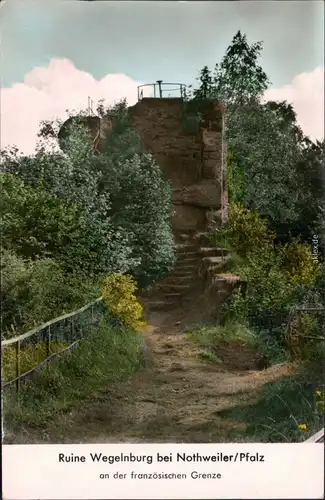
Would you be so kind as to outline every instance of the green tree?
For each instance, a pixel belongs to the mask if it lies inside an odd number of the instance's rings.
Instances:
[[[215,82],[211,71],[208,66],[204,66],[200,72],[200,74],[197,79],[200,84],[198,88],[193,90],[193,97],[197,99],[207,99],[212,97],[215,90]]]
[[[216,94],[220,100],[230,104],[233,103],[244,104],[258,101],[262,97],[270,82],[266,74],[258,62],[262,49],[262,42],[257,42],[249,45],[245,34],[244,36],[239,30],[234,37],[223,58],[220,65],[216,65],[214,78],[215,82]]]
[[[22,181],[19,201],[15,204],[11,197],[11,205],[6,202],[9,219],[11,210],[19,211],[23,203],[29,207],[31,222],[29,227],[31,234],[26,230],[24,215],[20,216],[21,232],[44,244],[52,258],[57,258],[56,249],[60,254],[62,263],[68,271],[79,269],[93,274],[133,272],[142,284],[147,284],[165,274],[173,265],[174,253],[171,225],[172,206],[170,185],[164,181],[160,170],[151,156],[143,152],[138,138],[128,118],[126,103],[122,102],[110,108],[104,108],[101,112],[113,118],[113,132],[106,138],[104,152],[99,155],[93,155],[89,133],[75,120],[65,141],[65,153],[55,153],[48,148],[53,137],[52,130],[49,124],[42,124],[41,134],[43,141],[35,156],[24,157],[15,149],[2,153],[2,171],[17,177]],[[63,207],[68,207],[77,218],[61,228],[67,240],[59,239],[54,249],[58,229],[53,225],[49,227],[51,219],[48,204],[54,200],[60,200]],[[41,224],[34,207],[39,192],[44,206]],[[27,202],[23,200],[25,187],[29,193]],[[76,223],[76,231],[71,231],[70,225]],[[40,225],[45,227],[43,233]]]
[[[263,102],[263,96],[270,80],[259,63],[263,42],[249,44],[246,36],[239,31],[234,37],[221,62],[216,65],[213,78],[210,71],[206,66],[201,72],[200,87],[193,92],[194,100],[201,101],[208,87],[208,96],[226,102],[226,134],[229,152],[227,170],[230,194],[233,200],[244,203],[246,207],[256,210],[267,218],[281,241],[288,241],[292,237],[300,236],[309,241],[315,232],[320,235],[322,215],[324,180],[322,165],[323,159],[323,144],[314,143],[305,137],[297,122],[293,107],[285,101],[275,102]]]
[[[79,221],[80,211],[76,205],[69,205],[65,200],[61,199],[55,194],[48,191],[40,184],[37,189],[25,183],[19,176],[8,173],[0,173],[0,187],[2,195],[0,203],[0,226],[3,248],[11,249],[23,257],[35,259],[39,257],[60,257],[80,236],[80,226]]]

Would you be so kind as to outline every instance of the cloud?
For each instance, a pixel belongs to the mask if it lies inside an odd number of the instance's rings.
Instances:
[[[266,92],[265,96],[267,100],[285,100],[292,104],[297,115],[297,119],[305,134],[314,140],[324,138],[324,67],[316,67],[313,71],[306,73],[302,73],[293,78],[291,83],[281,88],[270,89]]]
[[[80,70],[68,59],[52,59],[47,67],[37,67],[25,75],[24,82],[15,84],[9,88],[1,89],[1,148],[13,145],[17,145],[21,151],[27,154],[32,154],[35,150],[37,139],[37,133],[40,121],[58,118],[63,119],[68,117],[66,109],[87,109],[89,95],[95,104],[102,97],[109,104],[125,97],[130,105],[136,104],[137,96],[137,86],[142,83],[134,80],[124,74],[109,74],[97,81],[91,74]],[[320,67],[311,72],[297,75],[290,84],[281,88],[267,90],[266,99],[281,100],[287,100],[293,104],[298,120],[306,134],[310,135],[312,139],[324,137],[324,97],[323,93],[324,83],[324,68]]]
[[[69,59],[52,59],[47,67],[37,67],[25,75],[24,82],[15,84],[9,88],[1,89],[1,148],[13,145],[17,145],[20,150],[26,154],[32,154],[35,150],[40,120],[48,120],[57,118],[64,119],[68,117],[66,110],[79,110],[88,108],[88,95],[93,101],[95,106],[99,99],[104,98],[106,102],[110,104],[123,98],[127,99],[130,106],[137,102],[137,86],[141,84],[123,74],[110,74],[99,80],[95,79],[91,74],[77,69]]]

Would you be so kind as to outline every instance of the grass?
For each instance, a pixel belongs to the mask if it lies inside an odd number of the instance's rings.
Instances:
[[[33,368],[47,357],[47,347],[45,342],[40,342],[38,344],[22,348],[20,352],[20,374],[23,374]],[[4,346],[2,353],[2,357],[3,379],[4,383],[15,378],[16,376],[16,348],[11,346]],[[68,347],[69,343],[59,342],[51,342],[49,352],[51,354],[58,352]]]
[[[189,337],[203,347],[217,347],[220,345],[231,345],[234,343],[240,342],[245,345],[253,347],[257,345],[257,338],[251,330],[242,325],[234,323],[228,323],[224,326],[218,325],[198,325],[192,328],[187,331]]]
[[[221,411],[218,415],[224,418],[249,423],[244,435],[233,433],[231,440],[235,442],[298,442],[303,441],[320,430],[324,425],[324,403],[323,352],[314,352],[312,360],[301,362],[300,367],[295,375],[282,377],[278,380],[264,385],[258,401],[254,404],[239,406],[226,410]],[[220,363],[220,359],[213,352],[211,347],[231,346],[240,343],[245,346],[259,350],[275,360],[277,354],[280,360],[285,355],[277,350],[278,346],[270,342],[268,346],[262,345],[265,341],[246,327],[230,323],[223,326],[197,326],[188,332],[189,337],[196,341],[204,349],[199,354],[200,359],[210,363]],[[235,347],[233,353],[237,352]]]
[[[301,366],[300,370],[296,375],[289,377],[284,377],[275,382],[269,383],[264,386],[261,399],[255,405],[240,406],[227,410],[220,411],[219,416],[240,421],[249,422],[246,433],[247,442],[298,442],[303,441],[320,430],[324,425],[324,415],[323,390],[324,384],[322,374],[309,366]]]
[[[6,393],[4,401],[5,415],[5,424],[10,434],[29,427],[42,428],[59,413],[68,411],[94,393],[118,381],[124,380],[143,366],[142,346],[139,334],[134,331],[110,326],[108,319],[104,319],[96,332],[81,342],[70,352],[48,364],[31,378],[22,384],[18,395],[11,391]]]

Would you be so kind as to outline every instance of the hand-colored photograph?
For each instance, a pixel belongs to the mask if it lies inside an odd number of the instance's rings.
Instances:
[[[2,439],[4,444],[103,443],[277,443],[322,442],[324,438],[324,220],[324,3],[320,1],[187,1],[106,1],[14,1],[0,3],[1,125],[0,142],[1,318]]]

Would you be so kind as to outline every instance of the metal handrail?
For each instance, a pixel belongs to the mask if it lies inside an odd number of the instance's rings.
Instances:
[[[168,83],[161,80],[157,80],[157,82],[148,84],[144,84],[137,87],[138,91],[138,102],[143,98],[143,87],[153,87],[153,98],[163,98],[163,92],[170,92],[179,91],[180,94],[179,97],[184,98],[186,93],[186,85],[181,83]],[[170,89],[163,88],[166,86],[174,86],[174,88]]]
[[[81,313],[87,309],[91,306],[101,301],[103,297],[100,297],[94,301],[87,304],[81,308],[75,311],[66,314],[49,321],[25,333],[15,337],[5,340],[1,341],[1,347],[2,347],[17,343],[19,341],[25,340],[27,338],[37,333],[41,330],[46,328],[58,322]]]
[[[3,382],[3,373],[1,379],[2,377],[1,391],[15,383],[17,392],[19,391],[20,381],[25,378],[44,365],[61,354],[70,350],[82,339],[74,340],[67,346],[51,354],[50,346],[51,344],[51,326],[61,322],[67,319],[71,318],[71,328],[74,325],[73,318],[91,307],[91,315],[93,320],[94,311],[93,308],[95,304],[103,301],[102,297],[101,297],[87,304],[81,308],[72,312],[53,319],[21,335],[5,340],[1,341],[1,348],[8,346],[15,346],[16,356],[16,373],[14,378],[4,383]],[[47,330],[46,354],[44,359],[26,372],[21,373],[20,368],[20,350],[22,341],[35,335],[43,330]]]

